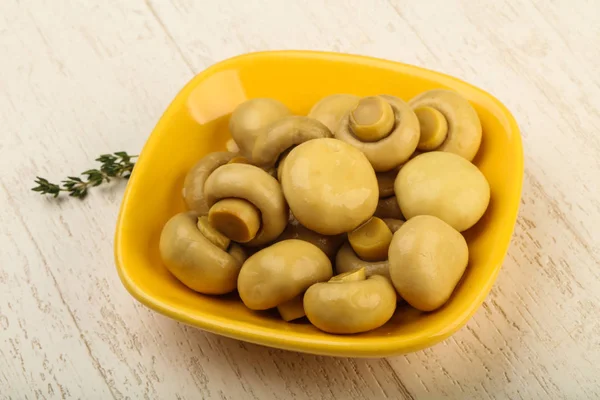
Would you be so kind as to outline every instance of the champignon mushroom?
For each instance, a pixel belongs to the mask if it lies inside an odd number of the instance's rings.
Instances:
[[[332,235],[324,235],[311,230],[302,225],[294,216],[292,212],[290,214],[288,224],[282,234],[276,240],[280,241],[292,239],[304,240],[315,245],[325,253],[330,259],[334,257],[339,248],[346,238],[346,234]]]
[[[402,214],[408,219],[420,215],[433,215],[448,223],[455,229],[461,232],[471,227],[482,217],[488,206],[490,199],[490,186],[482,172],[474,165],[461,156],[448,152],[435,151],[421,154],[408,162],[400,171],[395,182],[395,193]]]
[[[248,158],[251,158],[256,139],[263,129],[270,124],[284,117],[291,115],[291,111],[282,103],[276,99],[268,98],[255,98],[245,101],[236,107],[231,116],[229,123],[229,129],[232,137],[238,146],[242,154]]]
[[[389,171],[381,172],[377,172],[376,175],[378,183],[379,193],[379,198],[384,198],[394,196],[394,182],[397,175],[401,167],[401,165]]]
[[[404,218],[399,206],[396,196],[392,196],[388,197],[379,199],[376,210],[373,215],[380,218],[387,218],[402,219]]]
[[[389,250],[390,275],[395,288],[402,297],[412,306],[422,311],[432,311],[442,306],[449,298],[465,271],[468,261],[468,248],[464,237],[447,223],[436,217],[428,215],[422,215],[409,219],[394,235]]]
[[[413,109],[419,120],[421,134],[417,148],[422,151],[438,150],[454,153],[468,160],[472,161],[479,149],[482,138],[482,129],[481,122],[476,111],[466,98],[453,90],[436,89],[421,93],[409,101],[409,106]]]
[[[354,230],[348,234],[348,240],[353,250],[362,260],[369,261],[382,261],[387,259],[387,253],[392,237],[392,232],[384,221],[378,217],[373,217],[367,222]]]
[[[348,112],[355,108],[361,97],[350,94],[334,94],[325,97],[318,101],[311,109],[307,116],[318,120],[330,129],[331,132],[335,132],[342,117]]]
[[[407,161],[416,149],[419,139],[419,122],[412,109],[402,100],[396,97],[387,95],[379,95],[379,96],[363,98],[353,110],[342,117],[334,136],[339,139],[350,144],[363,152],[372,165],[375,171],[380,172],[392,170]]]
[[[254,163],[263,168],[273,167],[276,164],[282,153],[294,146],[313,139],[321,138],[332,137],[331,131],[323,124],[317,120],[312,118],[301,116],[289,116],[278,120],[267,126],[257,138],[253,148],[252,157]]]
[[[275,243],[259,251],[248,258],[242,267],[238,279],[238,292],[244,304],[252,310],[264,310],[275,307],[290,300],[304,292],[312,284],[330,279],[332,275],[332,266],[330,261],[327,257],[319,248],[312,244],[304,241],[292,239]]]
[[[364,154],[349,144],[333,138],[324,138],[311,140],[297,146],[290,152],[283,165],[282,178],[283,191],[291,210],[300,223],[311,230],[326,235],[335,235],[350,231],[369,219],[377,207],[378,193],[377,181],[373,169]]]
[[[159,250],[161,258],[166,267],[178,280],[191,289],[204,294],[224,294],[235,290],[239,271],[245,259],[244,250],[238,245],[234,243],[230,244],[227,251],[222,248],[223,242],[212,243],[210,239],[218,236],[214,231],[208,237],[203,235],[197,226],[198,214],[194,212],[184,212],[171,217],[162,229],[159,242]]]
[[[238,155],[236,153],[226,152],[214,152],[208,154],[198,161],[188,172],[185,178],[182,193],[188,209],[196,212],[200,215],[207,215],[209,207],[206,203],[204,191],[205,182],[210,174],[219,167],[226,164]]]
[[[396,293],[389,279],[383,276],[375,275],[365,279],[364,270],[359,270],[345,275],[342,279],[334,277],[327,282],[316,283],[309,287],[304,296],[304,310],[309,321],[316,327],[325,332],[336,334],[353,334],[373,330],[385,324],[393,315],[396,308]]]
[[[280,186],[277,180],[260,168],[249,164],[236,163],[224,165],[216,169],[206,180],[204,193],[209,210],[209,220],[212,226],[234,241],[242,242],[249,246],[257,246],[265,244],[274,240],[282,233],[286,226],[288,219],[288,208]]]

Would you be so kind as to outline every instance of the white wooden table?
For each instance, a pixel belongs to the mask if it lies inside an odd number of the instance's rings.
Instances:
[[[459,1],[289,1],[208,1],[174,0],[129,1],[1,0],[0,15],[0,399],[116,398],[185,399],[246,399],[471,398],[580,399],[600,397],[600,7],[595,0]],[[222,338],[180,324],[138,305],[121,285],[113,263],[113,232],[124,183],[95,189],[86,200],[45,198],[30,191],[36,174],[56,181],[91,167],[98,154],[122,150],[136,154],[173,96],[195,74],[214,63],[234,55],[264,49],[320,49],[363,54],[415,64],[460,77],[491,92],[510,108],[522,129],[526,166],[522,205],[512,245],[494,289],[469,324],[445,342],[421,352],[380,360],[335,359],[275,350]]]

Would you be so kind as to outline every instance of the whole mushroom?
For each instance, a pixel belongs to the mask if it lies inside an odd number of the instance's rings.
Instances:
[[[214,152],[208,154],[199,160],[187,173],[184,181],[182,193],[186,204],[189,210],[194,211],[200,215],[207,215],[209,208],[206,202],[204,191],[204,186],[207,179],[210,174],[219,167],[226,164],[238,155],[236,153],[228,152]]]
[[[267,126],[256,139],[252,154],[253,163],[263,168],[268,168],[276,165],[281,155],[294,146],[298,145],[312,139],[332,137],[331,131],[323,124],[317,120],[312,118],[301,116],[289,116],[278,120]]]
[[[377,180],[373,169],[364,154],[349,144],[333,138],[323,138],[308,141],[294,148],[287,157],[283,166],[282,177],[282,188],[291,210],[298,221],[310,230],[326,235],[337,235],[353,230],[372,216],[377,206],[378,196]]]
[[[275,243],[257,252],[248,258],[243,265],[238,278],[238,292],[244,304],[252,310],[264,310],[276,307],[293,299],[307,290],[312,284],[330,279],[332,275],[332,265],[327,256],[317,247],[310,243],[299,240],[292,239]]]
[[[238,275],[245,258],[245,252],[239,245],[218,240],[211,242],[211,238],[219,237],[217,233],[211,232],[205,237],[198,228],[198,214],[194,212],[184,212],[171,217],[162,229],[159,241],[159,250],[161,258],[167,269],[180,281],[191,289],[204,294],[224,294],[233,291],[236,287]],[[204,228],[210,231],[210,226],[202,224]]]
[[[362,98],[354,109],[342,118],[334,135],[338,139],[348,143],[362,151],[377,172],[382,172],[392,170],[407,161],[416,149],[419,139],[419,122],[414,112],[404,101],[397,97],[386,95],[381,95]]]
[[[476,111],[466,98],[454,91],[442,89],[436,89],[421,93],[409,101],[409,105],[414,111],[419,121],[421,134],[417,148],[422,151],[430,151],[434,150],[450,152],[472,161],[479,149],[482,138],[482,128],[480,119]]]
[[[342,117],[347,113],[356,107],[361,97],[351,94],[333,94],[320,99],[312,108],[307,116],[318,120],[328,127],[331,132],[335,132]]]
[[[426,215],[422,215],[412,218],[404,223],[394,235],[389,250],[389,261],[390,275],[394,286],[400,295],[412,306],[421,311],[432,311],[442,306],[449,298],[463,274],[467,266],[469,257],[467,244],[463,236],[449,225],[437,217]]]
[[[251,246],[259,246],[275,240],[283,231],[287,224],[289,210],[278,181],[262,169],[250,164],[236,163],[220,166],[206,180],[204,192],[207,204],[210,208],[208,214],[210,224],[230,239]]]
[[[304,296],[304,310],[309,321],[322,331],[335,334],[351,334],[365,332],[378,328],[386,323],[393,315],[396,308],[396,293],[389,279],[383,276],[375,275],[366,278],[363,269],[346,274],[342,277],[334,277],[327,282],[317,283],[309,287]]]
[[[483,215],[489,205],[490,197],[490,186],[482,172],[474,165],[461,156],[448,152],[435,151],[421,154],[408,162],[404,166],[400,171],[395,182],[395,192],[399,207],[403,215],[408,219],[412,218],[418,215],[433,215],[443,220],[460,232],[472,227]]]
[[[248,158],[252,158],[252,153],[256,139],[265,127],[282,118],[291,115],[291,111],[282,103],[276,99],[268,98],[256,98],[247,100],[236,107],[231,116],[229,123],[229,129],[232,137],[243,155]]]

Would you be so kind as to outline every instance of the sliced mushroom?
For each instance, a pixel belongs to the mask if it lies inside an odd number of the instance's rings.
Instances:
[[[291,210],[300,223],[309,229],[325,235],[335,235],[350,231],[366,221],[372,216],[377,206],[378,194],[377,180],[373,169],[363,153],[351,145],[333,138],[323,138],[308,141],[294,148],[285,160],[282,173],[282,187]]]
[[[325,253],[330,259],[334,257],[342,244],[346,238],[346,234],[332,235],[324,235],[308,229],[299,222],[293,215],[290,211],[290,214],[288,224],[282,234],[276,240],[280,241],[292,239],[304,240],[315,245]]]
[[[390,275],[395,288],[402,297],[412,306],[422,311],[432,311],[442,306],[448,300],[462,276],[467,266],[468,260],[468,248],[464,237],[452,227],[437,217],[426,215],[421,215],[410,219],[394,234],[389,250]]]
[[[331,132],[335,132],[342,117],[348,112],[355,108],[361,98],[355,95],[347,94],[334,94],[325,97],[320,100],[313,106],[308,115],[310,117],[318,120],[330,129]]]
[[[482,138],[482,126],[477,112],[467,99],[457,92],[443,89],[436,89],[424,92],[411,99],[409,104],[419,119],[421,134],[418,149],[422,151],[430,151],[434,150],[454,153],[472,162],[479,149]]]
[[[227,164],[216,169],[207,179],[205,185],[205,193],[206,201],[209,207],[217,207],[220,215],[218,219],[211,220],[211,224],[222,233],[240,238],[237,234],[249,240],[243,240],[247,246],[260,246],[275,240],[283,231],[287,224],[289,210],[278,181],[260,168],[247,164]],[[229,211],[219,203],[225,199],[235,200],[232,211]],[[260,228],[252,235],[257,220],[260,220]],[[236,225],[233,229],[230,224]],[[235,229],[240,229],[236,234]]]
[[[244,250],[238,245],[232,242],[227,252],[221,248],[222,243],[215,244],[202,234],[197,226],[198,214],[194,212],[186,212],[174,215],[164,226],[160,236],[159,247],[161,258],[166,267],[178,280],[191,289],[204,294],[224,294],[233,291],[236,287],[238,275],[245,258]],[[217,234],[213,232],[209,237],[216,238]]]
[[[321,250],[312,244],[304,241],[292,239],[276,243],[259,251],[247,259],[240,272],[238,279],[238,292],[244,304],[252,310],[264,310],[276,307],[294,298],[304,292],[310,286],[315,283],[328,280],[332,277],[332,269],[331,262]]]
[[[200,215],[207,215],[209,208],[206,202],[204,191],[205,182],[210,174],[219,167],[226,164],[238,155],[230,152],[214,152],[206,155],[193,166],[188,172],[185,178],[182,193],[188,209],[196,212]]]
[[[376,210],[373,215],[381,219],[385,218],[402,219],[404,218],[399,206],[396,196],[387,197],[379,199]]]
[[[231,116],[229,123],[229,129],[232,137],[245,157],[251,158],[256,139],[261,132],[265,127],[278,120],[287,116],[291,115],[291,111],[282,103],[276,99],[268,98],[255,98],[246,101],[236,107]]]
[[[354,278],[337,279],[333,278],[328,282],[317,283],[309,287],[304,296],[304,308],[307,317],[311,323],[322,331],[335,334],[353,334],[373,330],[385,324],[393,315],[396,308],[396,293],[389,279],[383,276],[376,275],[365,279],[358,270],[351,274]]]
[[[448,223],[457,230],[461,232],[473,226],[484,214],[489,204],[490,198],[490,186],[482,172],[474,165],[461,156],[448,152],[435,151],[421,154],[405,164],[397,176],[395,183],[395,190],[398,203],[402,213],[407,219],[420,215],[433,215]]]
[[[254,163],[264,168],[275,166],[281,155],[287,150],[294,146],[313,139],[321,138],[332,137],[331,131],[323,124],[317,120],[312,118],[301,116],[289,116],[276,121],[265,128],[263,132],[257,137],[252,154],[252,158]]]
[[[419,139],[419,122],[412,109],[402,100],[396,97],[387,95],[363,98],[354,110],[344,116],[341,120],[335,133],[335,137],[348,143],[362,151],[371,163],[375,171],[380,172],[390,171],[407,161],[416,149]],[[388,110],[392,110],[391,115]]]

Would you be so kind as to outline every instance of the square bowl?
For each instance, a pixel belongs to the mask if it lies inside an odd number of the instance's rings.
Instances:
[[[485,299],[497,277],[510,242],[519,207],[523,174],[522,144],[517,124],[505,106],[487,92],[453,77],[421,68],[390,61],[355,55],[308,51],[275,51],[246,54],[216,64],[197,75],[179,92],[159,121],[144,147],[126,189],[119,214],[115,238],[115,260],[120,279],[132,296],[150,308],[181,322],[227,337],[272,347],[315,354],[352,357],[382,357],[415,351],[432,345],[448,337],[464,325]],[[400,307],[388,323],[376,330],[356,335],[333,335],[322,332],[308,323],[287,323],[270,313],[251,311],[243,305],[236,294],[221,296],[206,296],[190,290],[169,273],[160,260],[158,242],[162,227],[171,216],[186,209],[180,192],[186,172],[196,161],[209,152],[223,150],[229,137],[228,120],[233,108],[247,99],[258,97],[273,97],[285,103],[295,114],[306,115],[314,103],[324,96],[336,93],[351,93],[361,96],[384,94],[395,95],[407,101],[418,93],[435,88],[453,89],[466,97],[478,112],[483,128],[482,146],[474,161],[489,181],[491,188],[491,202],[483,218],[465,234],[469,248],[469,265],[449,301],[442,308],[430,313],[421,313],[409,307]]]

